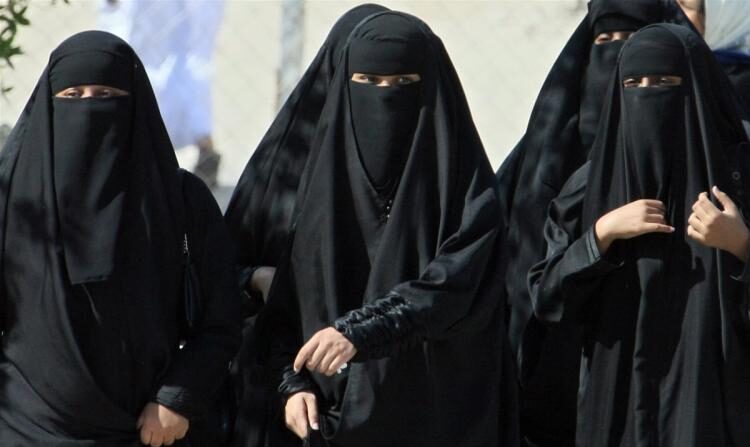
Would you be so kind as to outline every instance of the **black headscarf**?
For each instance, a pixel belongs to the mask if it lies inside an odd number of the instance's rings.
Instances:
[[[508,360],[504,346],[503,309],[495,296],[477,293],[490,263],[498,212],[493,175],[469,112],[459,80],[440,40],[419,20],[404,13],[384,12],[367,18],[351,33],[342,68],[336,70],[319,126],[319,134],[303,179],[289,259],[276,274],[263,327],[277,343],[271,361],[288,366],[302,343],[323,327],[334,325],[358,347],[358,355],[344,373],[330,378],[318,375],[288,374],[280,390],[287,395],[306,388],[320,393],[321,434],[333,444],[348,446],[409,445],[413,446],[502,445],[514,435],[504,424],[511,416],[503,410],[514,403],[503,395],[503,372]],[[398,124],[415,129],[410,140],[387,139],[388,148],[357,144],[361,131],[353,127],[359,118],[350,72],[361,70],[388,72],[418,70],[422,81],[410,86],[418,89],[418,114]],[[367,158],[359,155],[366,150],[404,154],[403,169],[396,164],[384,172],[398,184],[393,191],[379,190],[369,177]],[[423,56],[414,67],[388,67],[380,45],[404,49],[399,53],[412,59]],[[374,85],[361,85],[363,93],[377,103],[381,92]],[[370,68],[360,64],[358,52],[372,47]],[[391,95],[409,94],[397,87]]]
[[[388,9],[371,3],[352,8],[338,20],[300,81],[283,106],[246,166],[226,211],[226,222],[238,245],[238,261],[241,267],[276,266],[286,244],[301,174],[305,166],[328,88],[341,55],[341,50],[353,28],[368,15]]]
[[[730,253],[704,246],[686,237],[687,220],[697,196],[715,185],[729,194],[746,215],[749,189],[744,179],[748,168],[747,138],[734,106],[735,99],[728,80],[700,37],[684,27],[660,23],[640,30],[625,44],[609,92],[599,133],[591,152],[591,161],[572,177],[552,206],[546,232],[551,250],[547,260],[530,273],[536,315],[551,322],[570,319],[584,325],[585,335],[578,413],[577,445],[611,445],[632,446],[655,445],[742,445],[750,434],[748,427],[750,390],[750,322],[748,318],[748,268],[739,281],[732,276],[741,273],[744,265]],[[576,248],[592,237],[591,228],[603,214],[637,199],[660,199],[666,206],[666,221],[675,228],[674,234],[650,234],[613,243],[604,258],[576,257]],[[628,76],[671,75],[683,77],[681,86],[624,89],[622,83]]]
[[[277,266],[288,243],[291,222],[301,176],[306,164],[329,87],[348,37],[356,25],[369,15],[388,10],[376,4],[364,4],[349,10],[335,23],[325,41],[300,81],[283,106],[248,162],[229,203],[225,218],[237,248],[241,287],[247,289],[255,268],[262,266]],[[276,381],[270,380],[265,367],[258,364],[257,348],[261,341],[256,338],[253,318],[247,318],[245,322],[243,345],[237,360],[236,382],[240,384],[241,401],[235,436],[237,445],[254,446],[271,439],[275,447],[285,445],[299,445],[294,435],[276,422],[269,424],[267,418],[276,416],[280,410],[275,401],[269,402],[269,393],[275,396]],[[259,308],[245,300],[245,317],[256,314]]]
[[[510,342],[518,360],[519,371],[524,388],[522,419],[526,435],[535,437],[529,441],[543,445],[562,446],[572,444],[574,426],[573,411],[575,407],[580,346],[580,335],[577,328],[545,328],[534,319],[526,281],[528,270],[546,255],[546,245],[542,236],[547,207],[570,175],[586,161],[597,128],[608,81],[612,76],[616,56],[623,42],[593,45],[597,32],[622,30],[629,31],[646,24],[658,22],[673,22],[692,27],[675,0],[590,0],[588,12],[554,63],[540,91],[524,135],[496,173],[505,227],[501,250],[505,266],[501,267],[510,308],[509,325]]]
[[[177,343],[177,305],[183,209],[177,163],[142,64],[125,42],[108,33],[90,31],[73,35],[52,52],[48,64],[0,156],[0,253],[4,326],[0,386],[0,443],[13,443],[17,436],[36,445],[90,445],[91,439],[107,440],[114,446],[136,441],[135,419],[145,403],[152,398]],[[101,340],[87,337],[88,316],[78,311],[99,298],[103,309],[119,309],[117,314],[95,316],[118,324],[103,328],[100,334],[112,344],[97,351],[93,347]],[[60,89],[91,83],[113,86],[130,92],[125,97],[73,99],[53,97]],[[126,358],[140,365],[125,364],[119,371],[112,363]],[[88,357],[93,352],[111,353],[110,358]],[[107,368],[118,370],[115,378]]]

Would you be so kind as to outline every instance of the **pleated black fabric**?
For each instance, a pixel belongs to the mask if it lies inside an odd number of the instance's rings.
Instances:
[[[523,390],[522,397],[522,425],[527,441],[537,445],[564,446],[573,444],[580,344],[580,329],[575,327],[544,327],[534,318],[526,283],[526,275],[530,267],[545,257],[546,243],[541,236],[548,206],[569,176],[586,161],[597,128],[605,93],[604,87],[610,78],[621,42],[593,45],[596,31],[614,31],[617,26],[629,31],[643,24],[658,22],[674,22],[690,27],[689,21],[673,0],[591,0],[589,4],[589,12],[566,44],[547,77],[534,106],[525,134],[496,173],[505,228],[503,232],[505,239],[501,250],[505,266],[501,267],[506,283],[506,295],[510,308],[509,337],[518,361]]]
[[[55,50],[0,157],[0,222],[3,313],[2,359],[0,363],[0,446],[138,446],[136,419],[147,402],[156,401],[192,418],[201,415],[239,342],[238,301],[228,237],[216,205],[206,187],[188,175],[185,188],[193,197],[190,207],[200,217],[188,230],[206,238],[196,243],[196,252],[212,258],[198,267],[204,279],[206,299],[204,320],[185,348],[178,351],[179,331],[182,236],[188,225],[177,163],[143,67],[129,46],[119,38],[103,32],[83,32],[68,39]],[[130,93],[125,97],[72,99],[54,97],[55,89],[91,83],[122,87]]]
[[[374,4],[364,4],[351,9],[337,21],[300,81],[283,106],[246,166],[226,211],[225,219],[236,244],[241,287],[246,289],[254,269],[261,266],[277,266],[288,243],[292,214],[295,206],[300,179],[306,164],[329,87],[346,41],[353,28],[367,16],[388,9]],[[269,425],[269,419],[277,416],[280,410],[276,401],[269,401],[269,395],[275,395],[278,382],[273,380],[264,366],[259,364],[257,348],[261,341],[256,338],[254,316],[259,308],[245,303],[244,310],[243,345],[237,360],[236,383],[240,385],[240,410],[236,425],[235,446],[263,446],[270,431],[275,433],[274,447],[300,444],[288,430],[278,423]]]
[[[321,117],[319,135],[303,178],[289,259],[277,273],[262,327],[274,342],[269,355],[273,365],[287,370],[280,390],[287,395],[307,388],[319,394],[321,430],[315,441],[334,446],[482,446],[517,445],[516,433],[505,425],[511,417],[506,406],[515,404],[500,382],[509,364],[504,333],[504,308],[493,293],[480,293],[483,281],[498,282],[488,274],[497,227],[498,207],[492,172],[475,128],[460,83],[441,41],[419,20],[404,13],[386,12],[367,17],[351,34],[342,67],[337,68]],[[418,88],[419,112],[408,124],[416,127],[407,147],[376,147],[357,145],[355,89],[370,88],[374,97],[380,94],[375,85],[356,85],[348,76],[353,71],[352,48],[395,44],[405,49],[424,48],[420,82],[409,87]],[[349,367],[334,377],[288,371],[294,356],[305,340],[326,326],[334,326],[352,341],[359,351]],[[390,172],[399,185],[391,191],[379,191],[367,174],[362,152],[372,149],[383,152],[402,151],[408,154],[402,168]],[[371,52],[373,69],[388,63],[392,53]]]
[[[625,43],[604,109],[603,122],[591,153],[591,161],[574,174],[552,204],[545,229],[549,252],[547,259],[532,269],[529,277],[536,316],[546,322],[572,321],[584,326],[584,344],[579,397],[576,446],[741,446],[750,438],[750,372],[749,269],[730,253],[706,247],[686,237],[687,220],[698,194],[717,184],[747,213],[748,140],[734,106],[733,89],[702,39],[685,27],[663,24],[646,27]],[[672,234],[651,234],[615,242],[604,256],[599,255],[592,226],[604,213],[641,198],[658,199],[665,203],[667,222],[676,228]],[[681,87],[623,88],[622,81],[630,75],[667,74],[683,77]]]

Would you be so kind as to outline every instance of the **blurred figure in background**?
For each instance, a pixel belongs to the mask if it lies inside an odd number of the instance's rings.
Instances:
[[[744,0],[677,0],[680,5],[695,27],[700,32],[729,77],[739,97],[746,112],[750,110],[750,1]]]
[[[213,126],[211,91],[213,76],[213,55],[217,33],[223,18],[224,0],[180,0],[160,1],[138,0],[103,0],[101,7],[100,27],[117,35],[129,42],[141,57],[151,80],[163,118],[174,147],[178,149],[188,145],[196,145],[199,150],[198,160],[192,171],[211,188],[217,186],[217,176],[221,155],[215,150],[212,136]]]

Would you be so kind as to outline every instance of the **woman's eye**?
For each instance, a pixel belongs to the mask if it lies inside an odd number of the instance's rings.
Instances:
[[[399,77],[397,81],[398,84],[401,85],[405,85],[410,84],[414,82],[411,78],[405,77]]]
[[[112,91],[108,89],[106,89],[98,92],[96,96],[99,97],[109,97],[113,96],[112,93]]]
[[[70,91],[66,91],[63,95],[64,97],[73,98],[80,97],[80,93],[78,91],[74,90],[68,90]]]
[[[625,88],[630,88],[637,87],[639,84],[639,82],[634,79],[627,79],[625,80],[624,80],[623,84]]]

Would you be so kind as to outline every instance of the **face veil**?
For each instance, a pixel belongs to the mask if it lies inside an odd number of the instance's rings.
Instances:
[[[381,75],[394,75],[419,74],[422,70],[422,59],[425,49],[421,40],[395,39],[375,41],[369,39],[370,33],[363,33],[363,37],[352,39],[348,52],[349,92],[351,117],[359,155],[369,179],[377,190],[387,195],[392,193],[408,156],[420,109],[420,96],[421,82],[413,82],[403,85],[398,80],[388,87],[383,87],[355,81],[350,77],[355,73]],[[379,32],[396,35],[404,34],[405,21],[394,19]]]
[[[689,238],[685,229],[698,195],[716,186],[727,193],[741,210],[747,210],[747,138],[735,109],[733,92],[725,75],[701,37],[684,27],[660,23],[639,30],[624,46],[603,108],[602,121],[587,164],[575,172],[551,206],[545,234],[550,248],[548,258],[533,269],[529,277],[537,315],[551,322],[565,321],[584,327],[584,337],[575,440],[579,445],[657,445],[666,439],[689,445],[719,444],[731,445],[748,436],[746,404],[750,391],[747,380],[749,332],[747,282],[746,266],[732,254]],[[598,253],[594,230],[598,220],[611,211],[639,199],[657,199],[664,203],[666,223],[674,227],[674,232],[653,232],[615,241],[604,254]]]
[[[52,97],[52,164],[60,234],[65,253],[67,270],[73,284],[108,279],[114,270],[117,242],[125,210],[133,113],[130,93],[120,97],[75,99],[63,97]],[[52,66],[49,73],[51,90],[54,95],[70,87],[89,84],[109,86],[131,92],[135,67],[124,59],[105,52],[76,52],[63,57]]]
[[[267,307],[258,325],[266,338],[288,340],[282,352],[294,352],[319,329],[333,324],[342,331],[361,332],[365,344],[347,370],[333,377],[285,375],[281,390],[293,390],[295,380],[310,380],[322,399],[320,436],[340,445],[460,445],[463,429],[443,419],[443,407],[465,420],[477,421],[475,432],[490,445],[501,445],[517,433],[499,428],[502,406],[511,401],[500,388],[514,382],[497,380],[508,352],[503,347],[503,317],[495,295],[480,293],[492,260],[498,208],[493,176],[456,73],[440,39],[419,19],[400,12],[385,12],[368,17],[350,34],[341,68],[336,71],[319,123],[318,134],[301,186],[290,253],[275,276]],[[393,87],[355,84],[351,74],[420,74],[421,82]],[[424,354],[426,344],[432,349],[446,366],[431,364]],[[444,374],[448,361],[468,365],[458,373]],[[470,405],[466,396],[481,396],[486,405]],[[426,376],[450,385],[433,390]],[[475,364],[470,358],[488,358],[489,368]],[[377,127],[388,120],[397,127],[395,131]],[[412,395],[407,403],[400,391],[408,387]],[[369,124],[388,133],[376,136]],[[400,324],[390,324],[391,318],[408,318]],[[284,331],[284,320],[296,335]]]
[[[145,71],[132,49],[122,40],[105,32],[89,31],[70,36],[51,53],[49,61],[0,156],[0,272],[2,280],[3,355],[6,362],[0,372],[4,399],[25,404],[8,409],[0,405],[0,442],[15,443],[14,432],[22,433],[44,445],[51,434],[32,424],[23,429],[6,429],[4,423],[23,424],[25,420],[45,420],[72,438],[96,436],[116,442],[133,439],[135,422],[130,403],[137,407],[155,390],[153,381],[161,364],[156,359],[176,343],[176,318],[169,307],[177,295],[184,211],[177,162]],[[126,367],[97,376],[92,365],[100,366],[88,354],[87,329],[136,346],[131,352],[103,348],[117,359],[139,362],[137,373]],[[57,99],[54,94],[68,87],[90,84],[110,86],[129,92],[127,96],[112,98]],[[117,309],[117,317],[98,328],[99,319],[111,315],[91,313],[98,298],[107,309]],[[121,383],[129,383],[125,394]]]

